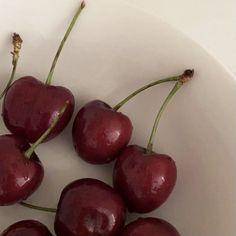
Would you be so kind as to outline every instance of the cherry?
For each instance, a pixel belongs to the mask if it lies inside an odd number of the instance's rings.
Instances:
[[[38,188],[42,181],[44,173],[43,167],[38,157],[34,151],[37,146],[43,141],[55,126],[64,112],[67,106],[67,103],[60,112],[53,120],[50,126],[36,142],[31,146],[22,138],[18,136],[14,135],[4,135],[0,136],[0,205],[10,205],[18,202],[23,200],[27,198]]]
[[[180,236],[180,235],[174,227],[169,223],[161,219],[153,218],[140,218],[126,226],[120,235],[121,236]]]
[[[171,193],[176,183],[177,171],[175,163],[170,156],[163,154],[159,154],[152,151],[153,143],[159,121],[162,113],[170,100],[182,85],[193,76],[193,70],[187,70],[183,75],[181,80],[178,81],[164,102],[156,118],[149,141],[147,149],[136,145],[126,147],[117,159],[114,169],[113,176],[113,181],[115,189],[121,194],[129,210],[140,213],[146,213],[155,209],[165,202]]]
[[[58,236],[118,236],[123,225],[125,217],[125,207],[121,198],[110,186],[96,179],[81,179],[73,182],[64,188],[61,195],[55,220],[55,231]]]
[[[43,167],[40,161],[35,153],[33,153],[31,158],[29,159],[25,157],[24,153],[30,146],[21,138],[14,135],[2,135],[0,138],[0,195],[0,205],[10,205],[27,198],[29,196],[37,189],[41,182],[43,178],[44,172]]]
[[[74,145],[77,151],[82,158],[86,161],[95,164],[101,164],[109,162],[115,158],[119,154],[120,150],[124,148],[128,143],[131,137],[132,131],[132,126],[131,122],[128,117],[121,113],[119,113],[114,110],[107,104],[99,100],[95,100],[85,105],[78,113],[75,119],[73,127],[73,135]]]
[[[10,86],[15,76],[15,74],[18,62],[20,56],[20,52],[22,45],[23,41],[20,36],[19,34],[14,33],[12,37],[12,39],[13,51],[11,52],[12,56],[12,66],[13,66],[10,78],[5,88],[0,95],[0,100],[2,99]]]
[[[119,103],[113,108],[104,102],[97,100],[90,102],[80,109],[74,121],[72,132],[73,140],[75,148],[79,156],[86,161],[90,163],[97,164],[102,164],[110,162],[116,158],[119,154],[126,146],[129,142],[131,137],[133,127],[131,122],[129,118],[125,115],[117,111],[125,104],[125,103],[138,94],[143,91],[155,85],[160,84],[165,82],[176,81],[180,80],[183,77],[180,75],[156,81],[149,84],[137,90],[130,95]]]
[[[39,222],[34,220],[24,220],[13,224],[10,226],[4,231],[2,233],[0,236],[52,236],[52,235],[46,226]]]
[[[176,181],[177,173],[175,162],[167,155],[153,153],[149,154],[146,153],[146,149],[136,145],[132,145],[127,147],[122,153],[119,157],[116,163],[114,171],[114,187],[119,191],[125,200],[129,210],[141,213],[146,213],[152,211],[158,207],[167,199],[171,192],[174,187]]]
[[[3,105],[3,119],[8,129],[13,133],[22,137],[31,143],[36,141],[43,132],[50,124],[54,116],[59,110],[63,105],[65,101],[69,101],[68,107],[60,122],[58,124],[50,134],[45,141],[47,141],[51,139],[60,133],[65,127],[69,121],[73,112],[74,106],[74,99],[72,94],[65,88],[57,86],[52,86],[46,85],[36,79],[32,77],[24,77],[15,81],[6,93]]]
[[[67,109],[60,121],[44,141],[48,141],[58,135],[66,126],[70,120],[74,109],[74,98],[72,93],[66,88],[59,86],[52,86],[51,84],[54,71],[57,61],[64,45],[78,17],[85,6],[85,2],[82,2],[79,7],[60,45],[53,62],[45,84],[31,76],[26,76],[19,79],[13,83],[6,93],[3,104],[3,119],[6,126],[12,133],[24,138],[31,143],[35,142],[50,125],[55,114],[59,112],[60,108],[68,101]]]

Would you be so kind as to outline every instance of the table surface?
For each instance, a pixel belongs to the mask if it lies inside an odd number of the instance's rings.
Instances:
[[[236,0],[201,0],[197,1],[193,0],[180,0],[176,1],[168,0],[123,0],[150,13],[157,16],[178,29],[203,46],[218,59],[236,75],[236,13],[235,15],[236,4]]]

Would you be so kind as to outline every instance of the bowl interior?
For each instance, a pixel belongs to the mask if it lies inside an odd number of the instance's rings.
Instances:
[[[147,215],[164,218],[176,226],[182,235],[231,236],[235,235],[236,205],[235,171],[236,159],[236,111],[234,102],[236,98],[236,81],[225,68],[203,49],[191,40],[158,19],[128,5],[117,1],[100,0],[96,1],[87,0],[87,5],[64,50],[57,66],[54,78],[54,84],[68,87],[76,97],[76,112],[86,103],[94,99],[101,99],[113,106],[138,87],[157,79],[182,73],[184,69],[195,68],[195,77],[179,91],[163,115],[158,131],[154,147],[155,151],[171,155],[176,162],[178,169],[178,181],[173,193],[166,203],[157,210]],[[36,2],[25,0],[23,4],[18,1],[0,1],[0,8],[5,10],[0,16],[0,54],[2,58],[0,68],[0,88],[5,84],[10,72],[10,32],[19,32],[24,40],[17,76],[32,75],[44,81],[56,49],[70,18],[78,4],[77,0],[61,1],[52,0]],[[36,150],[45,167],[45,178],[41,188],[27,201],[55,208],[62,188],[74,179],[86,177],[98,178],[108,183],[112,182],[112,164],[101,166],[90,165],[81,160],[74,151],[71,139],[71,122],[64,133],[49,143],[42,145]],[[141,94],[120,110],[131,118],[134,128],[133,137],[130,143],[146,146],[156,113],[161,103],[173,84],[166,84],[151,89]],[[25,209],[17,205],[0,209],[0,231],[17,220],[34,218],[44,222],[53,230],[54,215]],[[2,134],[8,133],[1,121],[0,130]],[[139,215],[129,214],[128,220],[135,219]]]

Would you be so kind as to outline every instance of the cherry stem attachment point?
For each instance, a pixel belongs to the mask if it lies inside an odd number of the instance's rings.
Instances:
[[[175,84],[173,88],[168,95],[164,101],[156,117],[151,133],[148,143],[146,151],[148,154],[152,153],[153,145],[157,130],[158,125],[160,121],[162,115],[165,109],[172,98],[176,93],[182,86],[185,82],[189,81],[193,76],[194,74],[194,70],[185,70],[183,74],[181,76],[180,75],[178,80]]]
[[[0,95],[0,100],[2,99],[10,86],[15,76],[17,66],[20,55],[20,51],[22,46],[23,41],[18,33],[14,33],[12,37],[13,51],[11,52],[12,56],[12,64],[13,66],[10,78],[5,88],[1,94]]]
[[[41,211],[53,213],[56,213],[57,209],[55,208],[42,207],[37,205],[33,205],[25,202],[19,202],[20,205],[28,208]]]
[[[117,111],[126,103],[134,97],[143,91],[156,85],[168,82],[178,81],[180,80],[182,75],[178,75],[178,76],[169,77],[167,78],[158,80],[150,83],[142,87],[135,91],[127,97],[120,102],[115,106],[114,105],[113,110]]]
[[[29,160],[30,158],[37,147],[37,146],[43,142],[54,128],[57,124],[60,119],[64,113],[67,107],[69,102],[67,101],[66,103],[61,110],[56,116],[53,120],[50,126],[49,127],[41,136],[35,143],[33,143],[29,149],[25,151],[25,155]]]
[[[46,82],[46,84],[50,85],[52,81],[52,79],[56,65],[60,55],[65,43],[71,32],[81,12],[85,7],[85,3],[86,2],[82,1],[71,22],[63,38],[57,51],[51,66]]]

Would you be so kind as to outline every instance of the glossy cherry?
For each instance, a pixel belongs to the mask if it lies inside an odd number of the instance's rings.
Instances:
[[[71,92],[67,89],[63,87],[47,85],[32,77],[28,76],[16,80],[8,90],[5,96],[3,106],[3,119],[6,126],[12,133],[22,137],[31,143],[35,142],[49,126],[54,117],[65,103],[67,100],[69,103],[67,109],[61,120],[50,134],[45,141],[51,139],[60,133],[68,123],[72,115],[74,107],[74,98]]]
[[[73,139],[75,148],[78,153],[85,161],[95,164],[103,164],[112,161],[128,143],[131,137],[132,131],[132,126],[131,122],[128,117],[121,113],[114,110],[107,104],[98,100],[96,100],[89,103],[82,108],[78,113],[75,119],[73,127]]]
[[[0,205],[8,205],[16,203],[21,201],[29,197],[38,187],[42,181],[44,173],[43,167],[39,159],[34,151],[37,146],[44,140],[51,131],[57,124],[60,119],[63,115],[67,107],[67,104],[65,104],[59,113],[55,117],[52,121],[50,127],[46,130],[44,132],[38,140],[31,146],[23,139],[17,136],[13,135],[6,135],[0,136]]]
[[[0,234],[0,236],[52,236],[52,235],[46,226],[39,222],[34,220],[24,220],[13,224],[10,226]]]
[[[90,102],[80,109],[74,121],[72,132],[73,140],[75,148],[79,156],[86,161],[90,163],[97,164],[102,164],[107,163],[115,159],[119,154],[126,146],[129,142],[131,137],[133,127],[131,122],[129,118],[125,115],[118,111],[123,105],[135,96],[141,92],[155,85],[167,82],[176,81],[180,80],[182,78],[182,74],[164,79],[158,80],[151,83],[142,87],[131,94],[115,106],[113,108],[104,102],[99,100],[95,100]]]
[[[177,175],[177,171],[175,163],[170,156],[163,154],[159,154],[152,151],[153,143],[159,121],[162,113],[170,100],[182,85],[185,82],[193,76],[193,70],[189,70],[184,73],[182,80],[178,81],[164,102],[156,118],[149,141],[147,149],[136,145],[132,145],[125,148],[119,157],[118,157],[114,168],[113,179],[115,189],[121,194],[129,210],[140,213],[146,213],[154,210],[166,201],[175,186]]]
[[[33,153],[31,158],[29,159],[25,157],[25,152],[29,147],[28,143],[21,138],[17,136],[13,135],[2,135],[0,138],[0,205],[10,205],[27,198],[29,196],[37,189],[43,179],[44,171],[43,167],[40,161],[35,153]]]
[[[65,43],[80,13],[85,6],[84,2],[82,2],[79,7],[60,45],[53,62],[45,84],[31,76],[26,76],[19,79],[13,83],[9,89],[8,89],[4,99],[2,113],[4,122],[7,128],[13,133],[24,138],[31,143],[35,142],[50,125],[54,117],[65,103],[67,100],[68,106],[61,120],[44,141],[48,141],[58,135],[66,126],[71,118],[74,108],[74,98],[71,92],[66,88],[59,86],[52,86],[51,83],[55,67],[60,54]]]
[[[147,154],[146,149],[136,145],[132,145],[127,147],[122,153],[119,157],[116,163],[114,171],[114,184],[115,188],[119,191],[125,200],[126,204],[130,212],[131,211],[142,213],[150,212],[160,206],[168,197],[172,191],[176,183],[177,171],[175,163],[169,156],[162,154],[153,153]]]
[[[180,236],[180,235],[173,225],[161,219],[153,218],[140,218],[127,225],[119,236]]]
[[[92,179],[81,179],[73,182],[64,188],[61,195],[55,220],[55,231],[58,236],[118,236],[125,219],[125,207],[121,198],[110,186],[98,180]]]

